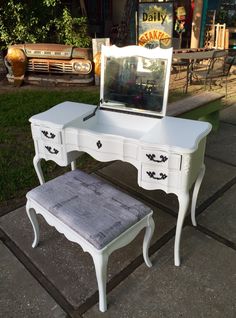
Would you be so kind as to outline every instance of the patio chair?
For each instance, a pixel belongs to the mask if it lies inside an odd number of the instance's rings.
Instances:
[[[210,59],[206,65],[202,64],[198,64],[197,62],[193,63],[191,70],[190,69],[191,83],[195,78],[195,80],[200,81],[204,81],[204,87],[206,90],[208,83],[209,85],[209,89],[212,89],[212,84],[215,80],[215,84],[219,79],[220,81],[220,86],[222,86],[222,82],[224,78],[225,80],[225,94],[227,97],[227,83],[228,77],[230,73],[230,70],[235,61],[235,56],[228,56],[227,51],[224,51],[216,50],[213,54],[212,58]]]

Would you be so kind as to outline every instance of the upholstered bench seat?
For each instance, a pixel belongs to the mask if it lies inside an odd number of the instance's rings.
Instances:
[[[137,200],[118,190],[109,184],[96,177],[89,175],[78,170],[74,170],[64,175],[54,179],[32,190],[27,194],[27,198],[33,200],[38,203],[44,208],[84,238],[98,249],[101,249],[127,229],[150,213],[151,209]]]
[[[39,231],[36,217],[36,213],[40,213],[50,225],[55,226],[58,231],[62,233],[70,240],[78,243],[84,250],[89,252],[92,256],[94,261],[98,282],[100,310],[105,311],[107,306],[106,303],[106,274],[105,276],[108,257],[114,250],[127,244],[140,232],[142,228],[146,227],[146,232],[144,240],[143,251],[144,258],[147,265],[151,267],[151,263],[148,257],[148,249],[154,228],[154,224],[152,218],[152,210],[147,206],[129,195],[124,193],[96,176],[87,174],[79,170],[74,170],[47,182],[35,188],[27,193],[27,212],[33,226],[35,236],[33,247],[37,246],[39,239]]]

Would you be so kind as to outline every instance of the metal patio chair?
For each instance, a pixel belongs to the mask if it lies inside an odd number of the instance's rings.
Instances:
[[[217,50],[213,54],[212,58],[210,59],[206,65],[195,62],[193,64],[190,71],[191,81],[192,82],[195,80],[200,81],[204,81],[204,86],[206,90],[208,85],[209,85],[209,89],[211,90],[213,81],[215,81],[215,85],[218,80],[220,81],[219,85],[222,86],[223,79],[225,79],[225,94],[227,97],[227,83],[230,72],[232,66],[235,62],[235,56],[228,56],[228,55],[227,51],[222,51]]]

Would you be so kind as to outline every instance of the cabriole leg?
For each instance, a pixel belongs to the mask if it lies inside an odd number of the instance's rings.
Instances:
[[[29,203],[27,201],[26,208],[27,214],[29,218],[33,228],[34,234],[34,240],[32,244],[33,249],[34,248],[38,245],[39,239],[39,227],[36,214],[34,209],[33,209],[29,207]]]
[[[41,166],[41,157],[40,159],[37,155],[35,156],[34,156],[33,160],[33,164],[37,175],[40,183],[41,184],[45,183],[45,182]]]
[[[71,168],[72,172],[74,170],[76,170],[76,160],[75,160],[71,162]]]
[[[154,232],[155,226],[152,216],[149,216],[148,219],[148,224],[146,228],[143,244],[143,257],[145,262],[148,267],[151,267],[152,265],[152,264],[149,257],[148,252],[152,236]]]
[[[196,181],[194,187],[192,198],[191,211],[191,218],[193,226],[197,226],[195,213],[196,209],[196,204],[199,191],[201,185],[205,172],[205,165],[203,164]]]
[[[92,255],[95,267],[96,274],[98,286],[99,298],[99,309],[101,312],[105,312],[107,309],[106,290],[107,271],[108,255],[106,254],[96,254]]]
[[[183,225],[185,216],[186,214],[189,203],[189,193],[185,192],[187,193],[178,194],[179,206],[178,218],[177,221],[175,238],[174,255],[174,260],[175,266],[180,266],[180,252],[179,254],[180,246],[180,242],[182,230]]]

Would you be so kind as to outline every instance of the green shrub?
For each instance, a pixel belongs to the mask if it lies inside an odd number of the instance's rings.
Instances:
[[[62,7],[60,0],[14,0],[2,1],[0,0],[0,49],[3,50],[12,44],[23,43],[50,42],[54,42],[64,44],[71,44],[76,46],[85,47],[90,46],[91,40],[87,33],[87,19],[84,17],[73,17],[68,9]]]
[[[89,47],[91,44],[91,38],[87,35],[88,29],[87,22],[87,18],[85,17],[81,17],[79,18],[73,17],[67,8],[64,8],[63,11],[62,15],[60,19],[55,19],[55,24],[57,29],[57,33],[59,36],[59,42],[62,43],[68,44],[80,47]]]

